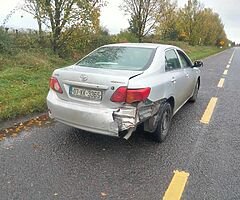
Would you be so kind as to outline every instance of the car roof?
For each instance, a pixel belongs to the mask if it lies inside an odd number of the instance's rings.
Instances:
[[[166,50],[164,49],[173,48],[179,49],[178,47],[171,45],[164,44],[150,43],[116,43],[118,44],[114,44],[104,45],[104,47],[110,46],[114,46],[129,47],[133,47],[148,48],[160,48]]]

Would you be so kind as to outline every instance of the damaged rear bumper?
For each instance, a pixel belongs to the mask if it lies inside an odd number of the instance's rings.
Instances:
[[[108,109],[110,108],[95,106],[97,107],[82,105],[77,103],[69,102],[59,99],[54,92],[50,91],[47,97],[47,104],[50,111],[49,116],[65,124],[84,130],[95,133],[118,137],[123,136],[123,132],[130,137],[131,133],[135,130],[138,124],[144,121],[150,117],[154,114],[154,107],[156,111],[156,106],[153,107],[153,103],[148,104],[144,103],[136,104],[136,106],[128,105],[122,107],[117,109]]]
[[[119,137],[119,131],[117,122],[113,121],[112,113],[118,109],[109,109],[83,105],[76,103],[65,101],[58,98],[54,92],[50,91],[47,97],[47,103],[49,110],[49,116],[65,124],[84,130],[91,132],[112,136]]]

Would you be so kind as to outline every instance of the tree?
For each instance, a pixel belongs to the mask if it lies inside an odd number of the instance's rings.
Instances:
[[[178,35],[179,35],[177,28],[177,19],[178,21],[177,14],[177,6],[176,2],[171,3],[171,1],[168,1],[168,3],[165,3],[163,8],[162,6],[162,13],[158,20],[158,22],[156,28],[156,32],[155,34],[164,40],[174,40],[178,39]]]
[[[178,15],[177,28],[179,32],[179,39],[185,40],[189,42],[189,44],[194,45],[219,45],[219,41],[224,41],[226,45],[227,41],[226,34],[224,30],[224,26],[222,23],[221,19],[218,14],[213,12],[213,10],[209,8],[205,8],[196,0],[188,0],[188,2],[183,8],[179,10]]]
[[[99,21],[98,19],[99,17],[100,7],[104,5],[104,0],[25,0],[29,3],[26,5],[32,5],[26,7],[29,13],[33,14],[36,19],[41,23],[44,23],[45,26],[51,30],[51,40],[52,48],[55,53],[60,53],[58,52],[69,39],[71,35],[76,27],[87,27],[92,30],[94,26],[98,25]]]
[[[42,0],[25,0],[25,3],[22,9],[23,10],[34,16],[34,17],[37,21],[38,25],[38,32],[39,38],[39,42],[42,42],[43,38],[43,33],[42,28],[43,22],[42,24],[43,14],[44,16],[43,9],[42,10],[41,6],[43,3],[39,2]]]
[[[226,34],[224,30],[224,26],[221,20],[221,19],[217,13],[214,13],[212,9],[207,8],[203,10],[201,14],[203,19],[202,24],[203,27],[201,31],[203,40],[202,40],[204,45],[217,45],[224,46],[218,42],[221,41],[227,44],[227,39]]]
[[[188,2],[189,3],[185,4],[184,8],[180,9],[179,12],[178,16],[179,20],[178,27],[180,29],[180,33],[185,33],[190,44],[195,45],[199,43],[201,36],[200,37],[201,23],[200,12],[202,11],[203,7],[198,0],[188,0]]]
[[[129,25],[130,23],[129,31],[133,33],[137,36],[139,42],[142,42],[143,37],[144,37],[148,34],[152,33],[155,29],[159,20],[157,20],[161,17],[162,11],[162,10],[168,2],[167,0],[123,0],[123,4],[121,7],[125,12],[125,13],[130,15]]]

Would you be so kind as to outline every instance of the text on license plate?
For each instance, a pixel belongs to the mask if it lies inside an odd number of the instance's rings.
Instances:
[[[102,98],[102,92],[100,91],[83,88],[75,87],[70,87],[70,91],[69,92],[71,96],[87,99],[96,100],[101,100]]]

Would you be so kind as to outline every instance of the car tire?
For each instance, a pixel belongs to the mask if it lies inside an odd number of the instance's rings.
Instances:
[[[161,107],[159,112],[158,117],[159,118],[157,127],[155,131],[153,132],[154,140],[159,143],[164,141],[168,133],[171,123],[173,113],[171,105],[167,102],[165,102]]]
[[[198,80],[195,86],[193,95],[189,100],[189,102],[193,102],[192,103],[196,102],[199,88],[199,82]]]

